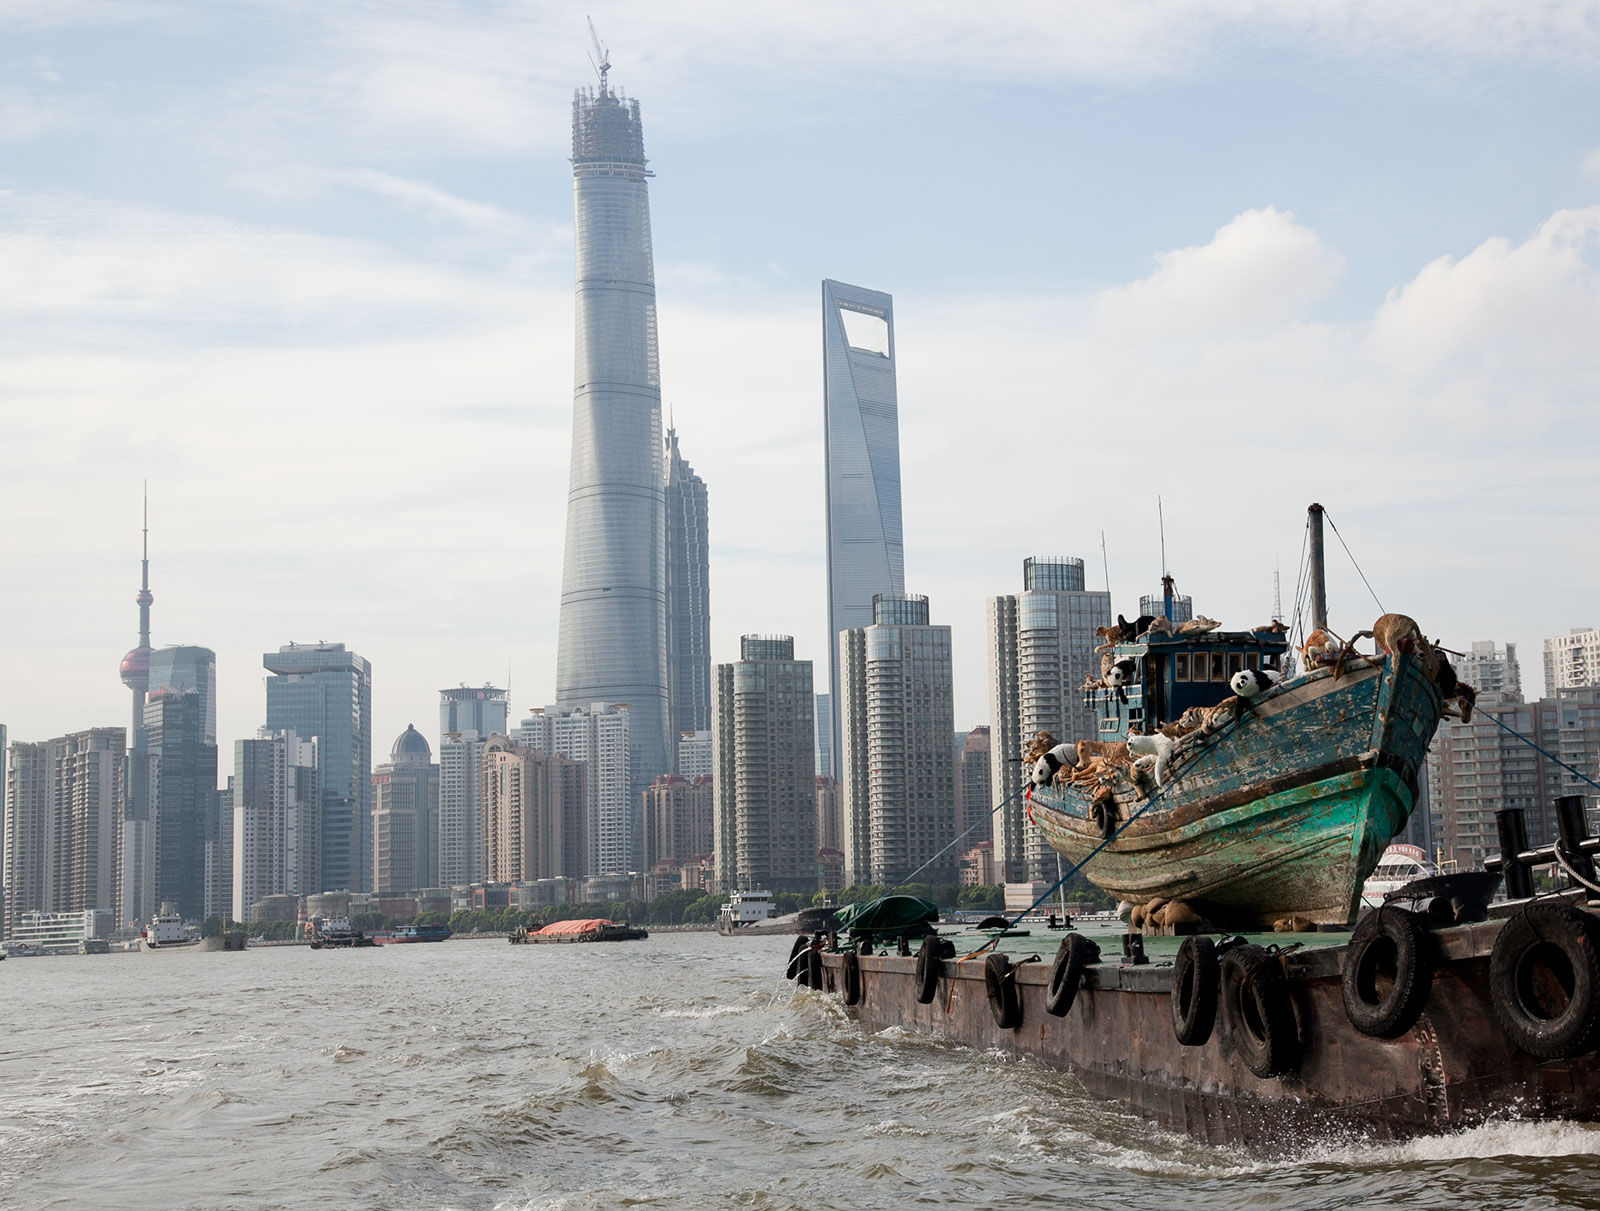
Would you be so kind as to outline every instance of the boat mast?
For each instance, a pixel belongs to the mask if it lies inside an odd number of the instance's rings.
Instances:
[[[1162,572],[1161,581],[1163,590],[1164,616],[1167,621],[1173,621],[1174,581],[1169,572],[1166,558],[1164,524],[1164,511],[1161,498],[1158,494],[1158,516],[1160,532]]]
[[[1320,503],[1312,503],[1308,508],[1309,552],[1309,573],[1311,624],[1313,630],[1326,628],[1327,622],[1323,521],[1324,511]]]

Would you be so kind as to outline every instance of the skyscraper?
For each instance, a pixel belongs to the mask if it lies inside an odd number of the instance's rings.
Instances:
[[[319,832],[324,809],[318,783],[318,741],[262,727],[256,739],[235,742],[233,786],[233,840],[232,917],[239,921],[253,920],[250,907],[268,896],[288,894],[305,895],[318,890],[316,879],[320,869]]]
[[[965,838],[957,849],[964,852],[981,842],[992,841],[992,816],[995,804],[991,797],[992,775],[990,764],[991,728],[980,725],[964,736],[956,758],[957,813],[956,824],[957,835]]]
[[[486,683],[481,687],[462,686],[440,690],[440,736],[444,737],[471,732],[484,739],[491,735],[506,733],[508,714],[507,692]]]
[[[554,878],[577,878],[585,861],[587,816],[587,766],[561,755],[513,745],[505,735],[496,735],[485,740],[483,754],[483,823],[481,845],[484,855],[485,880],[496,882],[515,882]]]
[[[438,832],[436,819],[440,789],[440,767],[432,762],[430,745],[412,725],[393,744],[389,761],[373,771],[373,891],[382,894],[404,894],[437,885],[438,865],[435,850]]]
[[[319,827],[321,872],[308,872],[315,885],[307,890],[369,890],[371,874],[371,746],[372,684],[370,663],[340,643],[289,644],[263,656],[264,667],[274,675],[267,680],[267,730],[289,730],[302,739],[316,739],[322,812]]]
[[[171,645],[150,651],[147,694],[162,690],[172,690],[180,693],[193,692],[198,696],[203,740],[213,745],[217,743],[216,706],[216,655],[211,649],[190,645]]]
[[[562,707],[582,707],[601,700],[628,704],[634,803],[653,777],[673,768],[668,736],[665,540],[666,509],[655,298],[644,149],[639,105],[608,88],[603,70],[599,90],[579,90],[573,105],[573,154],[576,256],[576,363],[572,447],[557,660],[556,695]]]
[[[1553,695],[1564,689],[1600,684],[1600,628],[1573,628],[1568,634],[1545,639],[1543,651],[1545,694]]]
[[[904,577],[895,349],[891,295],[826,279],[822,284],[824,400],[830,701],[833,709],[831,756],[834,776],[839,775],[841,729],[839,635],[846,630],[874,625],[873,597],[903,595]]]
[[[845,824],[846,879],[852,884],[898,884],[914,874],[923,883],[954,883],[958,855],[940,851],[955,839],[954,726],[950,626],[931,625],[927,597],[879,595],[874,601],[874,625],[846,630],[839,638],[841,683],[839,703],[844,743],[840,750]]]
[[[206,738],[208,704],[196,689],[182,691],[162,687],[150,691],[144,713],[148,768],[151,848],[149,867],[153,876],[150,886],[140,890],[139,920],[168,902],[187,920],[203,920],[206,915],[206,850],[208,817],[214,813],[218,765],[216,744]]]
[[[7,748],[3,859],[0,863],[0,883],[5,891],[4,937],[9,938],[20,913],[46,909],[52,833],[50,743],[18,743]]]
[[[810,893],[817,889],[817,840],[815,786],[814,694],[812,662],[795,660],[792,636],[742,636],[740,662],[716,665],[713,683],[713,759],[716,877],[722,891],[762,888],[773,892]]]
[[[1071,557],[1035,558],[1023,561],[1024,592],[988,600],[991,720],[993,729],[990,756],[992,805],[1007,804],[993,819],[994,859],[1005,881],[1024,881],[1041,878],[1054,870],[1054,856],[1039,831],[1028,824],[1020,794],[1025,772],[1019,759],[1036,732],[1049,730],[1060,743],[1097,737],[1098,721],[1084,701],[1081,686],[1086,676],[1099,674],[1096,629],[1112,621],[1109,593],[1086,590],[1083,560]]]
[[[638,751],[630,739],[631,711],[625,706],[601,702],[568,709],[553,705],[534,711],[509,737],[516,746],[564,756],[588,765],[585,869],[563,871],[568,878],[619,875],[639,869],[642,862],[642,792],[634,793],[629,755]]]
[[[437,815],[436,876],[441,886],[463,885],[484,879],[480,852],[481,810],[479,790],[480,760],[483,746],[490,736],[508,731],[507,692],[487,684],[478,688],[460,687],[440,690],[439,802]]]
[[[712,853],[715,812],[714,782],[711,776],[663,775],[654,780],[644,795],[644,867],[651,871],[661,862],[686,864]]]
[[[707,730],[710,726],[710,643],[707,491],[704,482],[681,455],[675,429],[668,429],[666,457],[666,579],[668,679],[671,738]]]

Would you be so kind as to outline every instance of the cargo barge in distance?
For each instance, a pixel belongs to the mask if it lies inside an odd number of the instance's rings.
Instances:
[[[841,995],[849,1014],[869,1029],[900,1028],[972,1046],[998,1048],[1069,1070],[1087,1089],[1198,1139],[1274,1149],[1333,1139],[1397,1139],[1499,1119],[1600,1119],[1600,895],[1582,797],[1557,800],[1561,837],[1530,849],[1519,809],[1500,812],[1501,854],[1486,870],[1424,879],[1395,890],[1357,925],[1361,887],[1412,810],[1423,759],[1443,711],[1471,716],[1474,693],[1457,681],[1446,657],[1408,617],[1387,614],[1367,632],[1377,651],[1367,654],[1327,631],[1321,591],[1320,506],[1312,506],[1312,631],[1294,674],[1279,625],[1243,633],[1119,623],[1094,699],[1103,734],[1088,745],[1035,744],[1028,818],[1082,875],[1125,901],[1130,931],[1120,937],[1069,933],[1054,956],[999,951],[995,940],[961,947],[926,926],[917,955],[874,953],[884,941],[867,933],[797,942],[789,974]],[[1535,896],[1531,868],[1553,864],[1566,874],[1567,890]],[[1502,876],[1509,900],[1488,904]]]

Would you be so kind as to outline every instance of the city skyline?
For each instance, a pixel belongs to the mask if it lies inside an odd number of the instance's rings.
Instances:
[[[906,32],[898,16],[782,40],[758,77],[732,60],[732,47],[790,18],[751,12],[715,30],[667,31],[656,14],[598,7],[620,86],[649,100],[666,402],[720,505],[710,553],[719,591],[710,658],[732,660],[743,631],[791,633],[806,652],[826,644],[814,283],[825,276],[872,282],[896,295],[909,579],[933,595],[954,632],[958,724],[986,722],[983,600],[1012,586],[1014,562],[1037,548],[1080,552],[1098,589],[1105,530],[1116,611],[1158,580],[1157,490],[1167,501],[1168,558],[1181,590],[1231,626],[1262,621],[1278,567],[1291,601],[1303,504],[1320,498],[1382,598],[1458,648],[1487,637],[1537,653],[1544,638],[1589,624],[1590,570],[1574,563],[1597,499],[1588,478],[1600,138],[1571,116],[1593,111],[1595,36],[1490,8],[1442,18],[1361,12],[1337,30],[1306,16],[1262,15],[1251,30],[1210,8],[1158,27],[1031,14],[981,40],[966,19],[936,13],[894,59],[860,74],[863,34]],[[438,685],[510,680],[514,712],[551,700],[572,345],[569,113],[587,34],[568,14],[431,16],[416,8],[374,40],[338,17],[263,15],[259,38],[239,39],[221,17],[186,30],[129,11],[113,27],[130,54],[103,62],[104,16],[6,16],[19,61],[0,241],[33,282],[8,291],[8,510],[7,569],[23,585],[0,685],[0,714],[15,740],[39,740],[127,719],[127,693],[105,670],[127,648],[139,481],[151,479],[153,646],[189,641],[218,652],[218,741],[251,736],[264,718],[258,652],[285,642],[339,638],[374,662],[378,736],[425,716]],[[1036,189],[1002,190],[986,171],[927,189],[928,164],[995,163],[1036,144]],[[1379,609],[1331,540],[1331,601],[1345,631],[1368,625]],[[1058,419],[1101,430],[1104,442],[1051,457]],[[382,92],[416,66],[477,87]],[[1118,458],[1140,444],[1150,500],[1119,486]],[[1183,419],[1241,434],[1225,451],[1194,444]],[[331,79],[368,81],[374,91],[329,94]],[[412,591],[376,596],[397,575]]]

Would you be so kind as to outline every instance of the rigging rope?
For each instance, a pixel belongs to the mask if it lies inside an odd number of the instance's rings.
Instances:
[[[987,822],[981,819],[926,861],[904,880],[894,885],[894,890],[911,884],[915,877],[945,853]],[[991,818],[1003,808],[1024,794],[1032,783],[1026,779],[1017,791],[1000,802],[991,812]]]
[[[1498,718],[1492,711],[1485,710],[1479,713],[1541,754],[1595,789],[1600,791],[1600,783],[1596,781],[1554,755],[1531,739],[1521,734]]]
[[[1388,613],[1376,594],[1339,531],[1331,516],[1324,509],[1324,515],[1351,561],[1379,608],[1381,612]]]

